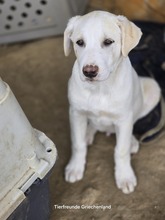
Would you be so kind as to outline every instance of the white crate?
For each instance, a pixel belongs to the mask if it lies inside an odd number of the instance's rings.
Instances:
[[[66,26],[66,24],[69,18],[77,14],[82,14],[87,4],[88,0],[0,0],[0,43],[2,44],[28,40],[42,37],[55,35],[62,34]]]
[[[56,160],[57,154],[56,148],[53,142],[43,133],[33,128],[27,118],[15,97],[11,90],[9,86],[0,79],[0,146],[0,211],[0,220],[4,220],[10,216],[13,212],[26,198],[26,192],[37,179],[43,180],[52,168]]]

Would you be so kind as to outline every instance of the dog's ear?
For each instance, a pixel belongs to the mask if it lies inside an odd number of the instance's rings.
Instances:
[[[71,50],[71,36],[74,30],[75,25],[80,16],[76,16],[74,17],[73,17],[70,19],[64,32],[64,52],[65,56],[68,56],[70,54]]]
[[[125,58],[131,50],[138,44],[142,34],[141,30],[132,22],[127,19],[126,17],[122,16],[117,16],[118,18],[118,23],[122,33],[122,53]]]

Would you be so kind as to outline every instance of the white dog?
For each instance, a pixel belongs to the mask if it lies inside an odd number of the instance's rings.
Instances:
[[[95,11],[82,16],[76,16],[70,19],[64,34],[64,52],[67,57],[71,50],[71,41],[77,58],[74,65],[72,75],[69,81],[68,95],[70,106],[70,120],[72,148],[72,155],[70,161],[65,170],[65,177],[66,181],[73,182],[80,180],[83,176],[86,162],[87,146],[92,143],[96,131],[111,133],[116,133],[117,142],[115,149],[115,177],[117,186],[125,193],[133,192],[137,182],[134,172],[131,165],[131,153],[136,153],[139,147],[139,143],[132,134],[133,125],[137,120],[150,112],[160,100],[160,88],[154,80],[146,77],[138,77],[129,60],[128,54],[138,43],[141,37],[141,33],[140,29],[126,18],[122,16],[117,16],[107,12],[99,11]]]

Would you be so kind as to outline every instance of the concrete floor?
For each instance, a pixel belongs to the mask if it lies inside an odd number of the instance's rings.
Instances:
[[[97,219],[114,220],[165,220],[165,214],[165,152],[164,146],[165,140],[164,136],[156,142],[146,146],[142,146],[140,152],[132,157],[132,161],[138,180],[138,185],[134,193],[130,195],[125,195],[116,187],[113,173],[114,169],[113,154],[115,142],[115,136],[107,137],[103,134],[98,134],[93,144],[89,149],[87,168],[84,179],[78,183],[72,184],[64,182],[64,168],[69,159],[70,153],[70,138],[68,114],[67,85],[74,59],[73,52],[69,58],[65,58],[63,52],[63,37],[54,37],[46,39],[34,41],[26,43],[0,47],[0,77],[9,84],[33,127],[37,128],[42,131],[55,142],[58,150],[58,159],[53,169],[50,181],[51,211],[51,220],[58,220],[89,219],[93,220]],[[111,205],[113,209],[104,211],[100,210],[60,210],[54,209],[54,204],[77,205],[83,204],[88,205]]]

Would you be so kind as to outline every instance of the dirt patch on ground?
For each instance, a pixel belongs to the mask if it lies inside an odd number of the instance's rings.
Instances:
[[[113,158],[115,142],[115,136],[108,137],[101,133],[97,134],[93,145],[89,147],[85,175],[83,180],[73,184],[66,183],[64,180],[64,168],[68,161],[70,156],[70,138],[68,114],[67,87],[67,82],[70,75],[74,57],[73,53],[68,59],[64,57],[62,45],[63,41],[62,37],[58,37],[22,44],[6,47],[1,47],[0,54],[0,75],[4,81],[8,83],[16,96],[24,111],[33,126],[45,132],[56,144],[58,151],[58,158],[52,172],[50,180],[51,212],[50,220],[78,220],[94,220],[98,219],[103,220],[139,220],[143,219],[148,220],[165,220],[165,136],[158,141],[147,146],[141,146],[139,153],[132,156],[132,162],[138,181],[138,185],[134,193],[125,196],[116,186],[114,179],[114,162]],[[55,209],[54,205],[64,205],[68,206],[75,205],[80,206],[80,208],[74,209]],[[104,210],[95,208],[88,210],[87,205],[91,207],[95,205],[112,206]]]

